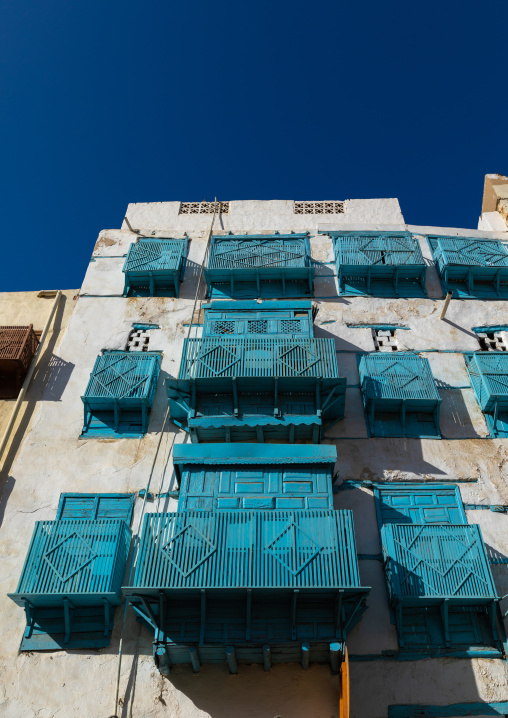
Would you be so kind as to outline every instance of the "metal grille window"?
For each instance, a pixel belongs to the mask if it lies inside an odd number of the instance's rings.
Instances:
[[[339,214],[345,212],[345,202],[341,201],[295,201],[294,206],[294,210],[295,214]]]
[[[268,330],[268,320],[252,320],[247,322],[247,333],[254,334],[266,334]]]
[[[229,214],[229,210],[230,202],[216,202],[218,203],[202,201],[204,202],[180,202],[180,214],[213,214],[215,205],[216,203],[216,213]]]
[[[374,329],[373,327],[372,331],[375,348],[376,351],[387,352],[398,351],[399,348],[395,329]]]

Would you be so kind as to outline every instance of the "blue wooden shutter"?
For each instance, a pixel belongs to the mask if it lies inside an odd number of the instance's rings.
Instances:
[[[130,525],[133,510],[134,494],[97,494],[75,493],[61,493],[56,519],[102,519],[106,518],[123,520]]]
[[[432,524],[467,524],[458,486],[433,486],[417,484],[413,486],[393,485],[375,488],[376,508],[379,526],[395,523]]]
[[[331,481],[330,470],[321,466],[268,465],[230,465],[204,468],[194,465],[185,466],[182,479],[179,506],[179,510],[246,509],[314,509],[331,507]]]

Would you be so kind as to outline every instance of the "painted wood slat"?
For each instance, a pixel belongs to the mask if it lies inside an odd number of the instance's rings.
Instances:
[[[428,235],[427,239],[440,277],[444,292],[453,291],[453,298],[463,298],[499,299],[508,297],[508,251],[502,241],[479,238],[441,236],[439,235]]]
[[[508,712],[508,701],[501,702],[469,702],[444,705],[426,705],[422,704],[406,705],[392,705],[388,707],[388,718],[449,718],[467,716],[505,716]]]
[[[134,502],[134,494],[108,494],[62,493],[60,499],[56,519],[101,519],[106,518],[119,519],[125,521],[129,526],[131,521]]]
[[[439,524],[466,524],[467,522],[458,486],[448,485],[449,486],[426,484],[407,484],[391,483],[386,485],[374,487],[374,492],[377,516],[379,528],[388,523]]]
[[[84,407],[84,423],[82,436],[101,436],[105,437],[136,433],[141,435],[147,432],[150,411],[154,398],[160,371],[161,354],[153,352],[106,351],[97,357],[89,381],[82,399]],[[129,428],[131,423],[136,427],[134,431]]]
[[[141,238],[136,242],[131,244],[127,256],[123,269],[125,276],[124,296],[134,295],[139,296],[179,296],[179,285],[183,277],[187,252],[188,239],[173,239]]]
[[[30,604],[48,607],[62,605],[62,599],[69,598],[78,605],[92,605],[100,601],[105,596],[112,605],[120,603],[120,589],[130,544],[130,530],[124,521],[115,519],[36,521],[31,542],[16,592],[8,595],[17,603],[23,606],[26,599]]]
[[[258,588],[301,587],[321,589],[329,587],[356,589],[361,587],[358,569],[352,515],[349,511],[310,510],[300,511],[258,511],[190,512],[163,514],[149,514],[145,516],[133,585],[123,590],[131,593],[144,588],[150,591],[196,588]]]
[[[418,297],[426,297],[426,266],[418,240],[408,232],[329,232],[333,242],[338,279],[339,295],[360,295]]]
[[[440,438],[439,423],[439,413],[441,401],[432,373],[428,359],[404,352],[397,352],[390,355],[375,353],[362,356],[359,365],[360,383],[369,431],[372,436],[405,436],[435,438]]]

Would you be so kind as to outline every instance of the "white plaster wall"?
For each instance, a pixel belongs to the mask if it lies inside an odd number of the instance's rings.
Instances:
[[[215,229],[252,232],[290,229],[304,231],[316,228],[318,223],[332,218],[330,215],[298,215],[294,213],[294,202],[290,200],[272,200],[266,201],[250,200],[230,201],[229,214],[222,214],[216,217]],[[161,202],[128,204],[126,215],[132,228],[143,232],[169,229],[173,232],[182,231],[209,231],[212,215],[195,215],[179,214],[180,202]],[[379,222],[386,224],[404,223],[398,200],[392,199],[347,200],[344,213],[333,216],[333,221],[340,225]],[[127,228],[125,221],[121,228]]]
[[[503,217],[499,212],[495,211],[496,212],[485,212],[479,217],[478,228],[480,230],[500,232],[505,233],[505,238],[508,239],[508,227]]]
[[[60,491],[135,492],[146,485],[167,404],[162,378],[177,375],[183,341],[190,324],[200,265],[204,256],[211,216],[178,215],[179,202],[129,204],[127,216],[133,228],[158,236],[190,236],[189,263],[179,298],[123,298],[122,266],[129,246],[138,236],[127,229],[101,231],[73,314],[59,348],[59,356],[73,370],[52,382],[52,393],[57,387],[58,401],[50,394],[40,405],[10,475],[11,491],[0,518],[0,616],[0,714],[15,718],[63,716],[112,717],[122,616],[118,611],[111,647],[105,650],[20,654],[18,649],[24,625],[24,613],[4,595],[15,589],[35,520],[54,518]],[[294,215],[292,201],[231,202],[231,214],[222,216],[222,231],[310,231],[313,258],[318,262],[315,292],[319,307],[315,336],[335,338],[340,372],[347,377],[346,418],[328,431],[325,441],[337,445],[339,480],[459,480],[463,499],[471,503],[508,504],[508,441],[486,439],[486,425],[470,387],[461,352],[478,348],[471,326],[508,321],[506,302],[452,301],[444,322],[438,319],[443,297],[438,280],[429,268],[429,299],[338,298],[330,239],[316,233],[327,224],[337,228],[406,228],[397,200],[348,200],[344,216]],[[326,666],[312,666],[307,673],[298,666],[276,666],[266,675],[259,666],[241,666],[238,677],[229,677],[225,666],[206,666],[194,677],[189,666],[176,667],[168,680],[160,676],[152,663],[150,634],[135,621],[128,609],[117,716],[143,718],[173,715],[183,718],[242,718],[246,717],[325,718],[338,715],[338,682]],[[392,323],[409,327],[397,334],[403,348],[422,352],[429,360],[443,400],[443,440],[367,439],[355,352],[374,350],[370,329],[348,328],[347,324]],[[162,371],[147,436],[140,440],[79,440],[83,418],[81,397],[97,354],[103,349],[123,348],[134,322],[157,323],[161,329],[151,333],[150,348],[163,351]],[[384,660],[351,662],[352,714],[355,718],[384,718],[389,704],[507,700],[507,665],[501,661],[438,659],[414,662]],[[385,582],[380,561],[360,561],[361,580],[372,588],[365,615],[349,636],[349,653],[359,658],[397,650],[396,632],[390,620]],[[372,493],[368,488],[341,490],[334,497],[335,508],[352,508],[359,553],[379,554],[380,546]],[[471,511],[469,520],[481,524],[488,545],[508,556],[506,538],[507,516],[489,511]],[[172,426],[163,439],[150,488],[156,492],[175,488],[171,459],[166,462],[172,440],[185,441],[185,435]],[[454,235],[499,236],[470,229],[409,227],[422,235],[427,231]],[[500,595],[505,590],[507,567],[500,565],[493,571]],[[176,510],[176,500],[161,500],[160,509]],[[138,499],[133,527],[137,525],[141,503]],[[147,504],[148,512],[159,508],[156,500]],[[430,258],[426,241],[421,239],[425,257]]]
[[[5,477],[14,459],[20,442],[32,419],[33,414],[41,397],[51,371],[56,372],[56,367],[62,374],[65,370],[59,355],[59,344],[76,303],[75,300],[78,290],[64,290],[47,334],[44,344],[41,349],[37,367],[26,395],[26,399],[20,407],[8,442],[0,464],[0,494],[7,494],[9,482]],[[40,297],[37,291],[30,292],[0,292],[0,326],[27,326],[32,324],[35,331],[42,331],[45,325],[55,300],[54,296]],[[0,400],[0,437],[3,435],[11,416],[16,400]],[[48,394],[52,393],[52,387],[48,386]]]

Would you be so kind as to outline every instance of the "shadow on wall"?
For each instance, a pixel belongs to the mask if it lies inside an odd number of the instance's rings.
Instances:
[[[204,665],[198,675],[194,674],[190,665],[178,665],[171,669],[171,676],[167,678],[159,677],[160,690],[153,699],[162,706],[167,706],[168,712],[175,703],[175,692],[182,693],[185,697],[179,696],[180,709],[185,705],[185,714],[215,718],[339,718],[339,676],[331,675],[329,666],[312,665],[306,672],[298,665],[274,665],[268,673],[260,665],[241,665],[237,675],[231,676],[226,665]],[[138,668],[140,656],[136,655],[131,675],[130,689],[126,695],[122,709],[118,711],[118,718],[133,718],[138,714],[136,706],[136,694],[146,690],[146,686],[139,685]]]
[[[484,542],[489,562],[489,563],[494,564],[507,564],[508,560],[507,556],[488,544]]]
[[[65,303],[70,300],[62,294],[53,322],[51,333],[39,361],[31,383],[27,401],[23,403],[22,418],[15,432],[11,437],[11,445],[0,466],[0,525],[5,509],[5,505],[12,488],[9,482],[14,482],[14,478],[9,475],[17,451],[31,421],[37,402],[44,400],[59,402],[74,368],[74,364],[65,361],[55,355],[53,351],[60,335],[65,308]]]
[[[478,339],[478,335],[474,332],[473,332],[458,324],[445,317],[442,321],[447,324],[455,328],[461,332],[476,339]],[[478,349],[480,348],[479,346]]]
[[[2,525],[7,503],[10,496],[14,488],[15,482],[14,478],[9,475],[3,480],[1,484],[0,507],[0,526]]]
[[[72,362],[68,362],[52,353],[46,365],[38,367],[35,377],[39,378],[45,388],[43,398],[44,401],[60,401],[75,366]]]
[[[166,383],[168,379],[175,379],[173,375],[162,369],[160,371],[155,398],[150,413],[150,419],[148,429],[148,434],[159,434],[163,427],[168,407],[168,400]],[[178,428],[171,422],[168,427],[170,432],[178,432]],[[168,429],[166,425],[166,432]]]
[[[338,294],[337,280],[335,266],[333,265],[328,265],[317,261],[313,261],[313,264],[316,270],[314,280],[314,287],[313,296],[319,297],[320,301],[328,301],[332,299],[335,301],[342,301]]]
[[[315,324],[314,327],[314,337],[321,339],[333,339],[335,343],[335,349],[344,352],[349,352],[362,354],[366,351],[359,346],[350,342],[339,336],[323,328],[323,325]],[[339,356],[337,361],[340,361]]]
[[[194,299],[195,297],[202,265],[187,259],[183,279],[180,285],[179,297],[182,299]],[[200,299],[204,299],[206,292],[206,285],[203,271],[202,284],[199,296]]]
[[[464,394],[460,389],[456,389],[440,381],[436,380],[436,385],[442,399],[440,411],[440,427],[443,439],[463,439],[480,438],[485,437],[488,433],[487,425],[483,423],[484,432],[479,434],[473,423],[470,411],[464,399]]]
[[[326,443],[335,444],[340,460],[340,476],[342,480],[381,481],[385,479],[410,481],[413,475],[417,481],[426,480],[429,476],[442,476],[448,473],[446,468],[430,463],[424,456],[421,439],[413,438],[370,438],[367,451],[366,439],[344,437],[346,440],[337,440],[337,437],[326,435]]]
[[[124,646],[133,658],[128,678],[115,718],[134,718],[142,713],[147,704],[147,690],[152,693],[148,700],[170,715],[174,715],[177,704],[183,715],[216,718],[340,718],[339,691],[339,677],[331,674],[329,666],[312,664],[306,672],[300,665],[288,664],[275,665],[266,673],[260,665],[240,665],[237,676],[230,675],[226,665],[203,665],[198,675],[194,674],[190,665],[174,665],[168,678],[162,677],[152,664],[150,636],[140,624],[125,634],[133,637],[131,647]],[[470,712],[447,712],[447,704],[466,703],[474,705],[476,715],[503,715],[490,712],[490,705],[481,701],[471,660],[452,660],[398,661],[393,660],[355,661],[354,656],[350,662],[351,692],[351,718],[392,715],[413,718],[417,716],[474,715]],[[419,705],[412,706],[408,702],[444,708],[443,712],[418,712]],[[393,712],[392,706],[397,706],[396,711],[408,707],[406,712]]]
[[[262,666],[240,666],[238,676],[230,676],[226,666],[206,666],[202,669],[203,673],[197,680],[189,666],[182,666],[174,670],[170,680],[174,687],[186,695],[196,707],[215,718],[308,718],[321,716],[325,718],[339,718],[339,677],[331,675],[329,666],[312,665],[306,672],[298,665],[274,665],[269,672],[265,672]]]

